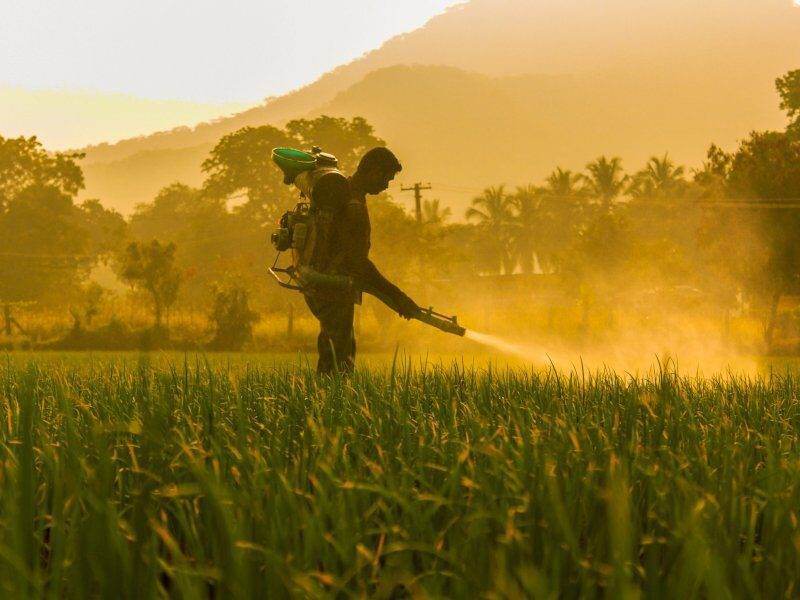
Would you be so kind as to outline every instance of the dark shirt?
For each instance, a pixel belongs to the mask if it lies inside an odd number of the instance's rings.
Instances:
[[[371,241],[371,225],[367,208],[365,195],[353,192],[342,216],[339,231],[339,242],[342,253],[342,271],[353,278],[358,288],[369,293],[376,293],[392,300],[404,295],[402,291],[383,276],[368,257]]]

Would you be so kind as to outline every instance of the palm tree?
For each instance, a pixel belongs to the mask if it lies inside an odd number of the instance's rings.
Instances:
[[[423,223],[433,225],[442,225],[451,217],[451,209],[448,207],[441,207],[439,199],[435,199],[431,200],[424,200],[422,207],[422,217]]]
[[[596,160],[586,165],[589,174],[583,178],[586,185],[587,192],[600,202],[604,208],[609,209],[613,201],[624,191],[628,176],[624,174],[621,158],[617,157],[609,158],[602,156]]]
[[[494,268],[500,267],[507,273],[511,273],[514,266],[510,250],[511,245],[510,232],[513,216],[512,209],[513,205],[511,197],[505,193],[505,186],[487,187],[482,194],[472,200],[472,205],[466,212],[466,218],[477,221],[479,227],[483,229],[484,238],[489,255],[487,258]]]
[[[539,189],[539,206],[540,220],[537,230],[536,255],[540,266],[546,270],[555,270],[558,259],[571,244],[581,225],[586,208],[587,192],[581,185],[585,178],[581,175],[558,167],[547,178],[543,187]]]
[[[559,167],[549,175],[546,181],[545,191],[551,196],[565,198],[578,198],[584,195],[579,186],[583,179],[582,175],[574,173],[570,170],[565,170]]]
[[[635,198],[663,198],[672,197],[679,194],[686,183],[684,178],[685,170],[683,166],[677,166],[666,153],[662,158],[651,156],[644,169],[635,174],[628,189],[628,193]]]
[[[522,187],[518,187],[511,199],[512,205],[515,210],[512,231],[512,241],[523,272],[528,274],[534,271],[534,256],[537,250],[538,228],[542,225],[541,202],[541,191],[535,186],[529,185]]]

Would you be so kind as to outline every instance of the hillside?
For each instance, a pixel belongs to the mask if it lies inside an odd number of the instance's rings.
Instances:
[[[715,90],[705,89],[692,73],[667,81],[645,74],[632,78],[611,75],[581,76],[527,76],[492,78],[447,67],[399,66],[376,71],[312,114],[365,115],[404,161],[403,182],[433,181],[433,195],[452,205],[459,214],[477,190],[494,183],[517,185],[541,181],[556,165],[580,171],[588,161],[605,152],[621,156],[627,169],[639,169],[651,155],[667,152],[682,164],[699,165],[711,141],[730,147],[753,128],[779,127],[783,122],[771,81],[758,90],[733,77],[715,83]]]
[[[172,180],[199,181],[199,161],[219,137],[244,125],[284,122],[293,117],[318,114],[364,115],[403,156],[409,168],[404,176],[470,188],[505,180],[513,184],[539,176],[556,164],[578,167],[600,152],[619,153],[632,168],[652,152],[670,151],[681,161],[696,162],[710,140],[729,145],[752,128],[776,127],[782,123],[772,86],[775,76],[797,66],[800,55],[800,12],[787,0],[710,0],[700,4],[687,0],[646,5],[631,0],[589,1],[474,0],[431,20],[425,27],[394,39],[360,59],[336,69],[305,88],[239,114],[204,125],[86,149],[87,196],[95,196],[126,212]],[[450,66],[461,70],[411,69],[384,69],[409,64]],[[497,146],[504,146],[505,159],[497,160]]]

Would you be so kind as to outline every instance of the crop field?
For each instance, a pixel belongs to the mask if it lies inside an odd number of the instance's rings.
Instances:
[[[800,593],[800,379],[791,374],[683,376],[664,364],[643,375],[465,365],[461,363],[415,364],[399,360],[361,369],[351,379],[320,379],[296,360],[251,364],[220,359],[52,360],[31,355],[0,360],[0,589],[3,597],[201,598],[362,597],[395,598],[635,598],[794,598]]]

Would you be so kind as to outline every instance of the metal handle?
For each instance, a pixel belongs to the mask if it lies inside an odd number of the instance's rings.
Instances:
[[[286,289],[298,291],[303,291],[304,288],[300,286],[292,267],[286,268],[281,268],[274,266],[268,268],[269,272],[280,286]],[[287,279],[281,279],[281,274],[287,275]],[[296,281],[298,282],[298,284],[292,283]]]

